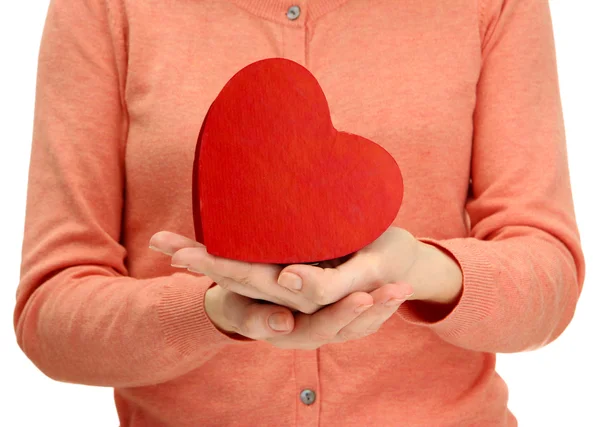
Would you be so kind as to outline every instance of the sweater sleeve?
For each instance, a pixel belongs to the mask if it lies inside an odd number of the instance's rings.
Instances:
[[[466,206],[471,222],[470,237],[445,240],[422,239],[446,252],[456,260],[463,273],[463,293],[451,312],[441,319],[431,318],[431,306],[417,302],[406,303],[398,312],[406,321],[429,328],[451,344],[475,351],[503,353],[531,350],[549,343],[562,333],[572,319],[584,280],[584,262],[572,201],[561,103],[558,82],[553,31],[548,0],[482,0],[482,67],[477,89],[471,171],[472,187]]]
[[[33,136],[29,176],[20,283],[18,287],[14,323],[18,344],[34,364],[49,377],[61,381],[101,386],[126,387],[154,384],[172,379],[196,368],[228,344],[241,342],[221,333],[213,325],[204,311],[204,294],[212,283],[208,278],[182,273],[142,280],[128,277],[125,248],[120,244],[124,183],[124,145],[127,129],[127,118],[123,95],[126,54],[124,50],[125,21],[117,0],[51,0],[40,46]]]

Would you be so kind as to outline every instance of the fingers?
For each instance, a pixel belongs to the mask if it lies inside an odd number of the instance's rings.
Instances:
[[[223,298],[222,313],[228,324],[233,331],[246,337],[257,340],[263,340],[276,337],[290,333],[294,328],[294,318],[290,310],[277,305],[260,303],[254,300],[232,292],[225,291]]]
[[[166,231],[162,231],[155,234],[151,237],[149,245],[151,249],[161,252],[167,255],[172,255],[180,249],[190,247],[204,247],[201,244],[193,240],[175,233]]]
[[[243,285],[227,277],[212,278],[219,286],[232,292],[254,299],[267,301],[307,314],[311,314],[319,310],[320,306],[280,288],[276,283],[269,286],[258,286],[258,287]],[[268,293],[268,290],[263,291],[261,288],[271,289],[272,293]]]
[[[301,294],[307,299],[321,305],[330,304],[354,292],[370,292],[380,286],[379,279],[377,257],[370,254],[358,254],[334,268],[322,268],[317,266],[298,264],[288,266],[281,271],[278,278],[278,283],[282,286]]]
[[[296,316],[294,331],[284,337],[267,340],[279,348],[311,349],[315,349],[334,340],[340,330],[350,323],[366,310],[370,308],[373,303],[373,299],[368,293],[353,293],[334,304],[326,307],[311,315],[300,314]]]
[[[222,277],[218,278],[212,278],[216,283],[218,285],[222,288],[246,297],[258,300],[266,300],[279,305],[289,306],[290,302],[280,298],[266,295],[255,287],[243,285],[227,277]],[[290,308],[299,309],[296,307],[292,307]]]
[[[279,272],[279,267],[268,264],[255,264],[213,256],[207,252],[206,247],[201,246],[199,247],[186,247],[177,251],[172,257],[172,265],[178,267],[187,268],[193,272],[205,274],[211,277],[216,276],[229,278],[243,285],[251,286],[261,283],[275,283]]]
[[[179,268],[186,268],[190,271],[206,275],[222,287],[229,290],[251,298],[267,300],[306,313],[314,313],[320,306],[303,297],[279,286],[276,281],[281,268],[275,265],[267,264],[249,263],[217,257],[209,254],[204,246],[199,247],[186,247],[177,251],[172,257],[172,265]]]
[[[329,306],[314,314],[311,320],[311,327],[309,331],[311,340],[319,340],[328,342],[335,338],[341,329],[345,327],[373,305],[373,297],[366,293],[354,293],[347,296],[335,304]]]
[[[207,271],[214,271],[214,268],[211,268],[214,263],[214,257],[207,252],[206,247],[201,246],[199,247],[184,247],[175,252],[172,256],[171,262],[172,266],[191,269],[189,270],[203,273]]]
[[[408,297],[407,290],[407,286],[403,284],[387,284],[370,293],[373,298],[374,302],[373,306],[366,311],[342,329],[339,332],[334,341],[341,342],[358,339],[375,333],[397,310],[400,306]]]

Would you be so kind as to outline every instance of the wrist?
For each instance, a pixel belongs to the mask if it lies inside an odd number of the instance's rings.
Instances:
[[[459,265],[451,255],[434,245],[419,241],[418,254],[410,275],[411,276],[409,283],[414,284],[415,293],[410,299],[439,304],[450,305],[455,305],[462,293],[463,281],[462,271]]]

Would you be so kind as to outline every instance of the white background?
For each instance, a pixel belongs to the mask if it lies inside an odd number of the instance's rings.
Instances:
[[[545,348],[533,352],[513,355],[499,355],[498,370],[510,387],[510,407],[523,427],[600,427],[600,332],[600,309],[600,234],[598,200],[600,196],[600,24],[600,2],[593,0],[565,1],[551,0],[557,48],[561,89],[568,141],[568,149],[575,203],[588,268],[585,287],[573,322],[559,339]],[[31,137],[38,49],[49,0],[3,0],[0,4],[0,219],[2,238],[0,245],[2,278],[0,284],[0,426],[15,427],[51,426],[70,427],[119,426],[112,400],[112,390],[57,383],[47,378],[28,361],[16,344],[12,327],[12,313],[18,281],[27,176]]]

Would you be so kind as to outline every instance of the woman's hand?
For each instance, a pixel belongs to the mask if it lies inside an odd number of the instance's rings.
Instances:
[[[268,341],[278,348],[312,350],[326,344],[344,342],[358,339],[375,333],[387,319],[392,316],[405,299],[405,291],[401,286],[385,285],[370,294],[359,292],[347,296],[334,304],[328,306],[313,314],[293,313],[287,308],[271,304],[262,304],[252,299],[216,286],[208,290],[205,299],[205,309],[215,326],[225,333],[241,335],[252,339]]]
[[[174,233],[164,231],[156,234],[150,239],[150,247],[172,257],[171,263],[174,267],[187,269],[192,272],[205,275],[209,277],[222,288],[251,299],[266,301],[308,314],[315,312],[323,307],[301,294],[295,293],[277,284],[277,279],[283,267],[276,265],[241,262],[213,256],[207,253],[205,246],[195,241]]]
[[[371,292],[386,284],[395,284],[404,288],[409,299],[451,306],[457,301],[462,291],[462,271],[454,260],[437,248],[419,241],[404,229],[391,227],[375,241],[356,253],[347,261],[331,268],[299,264],[290,265],[284,268],[274,265],[247,263],[211,256],[204,246],[190,239],[168,232],[159,232],[151,238],[151,247],[172,256],[172,264],[210,277],[222,287],[244,296],[268,301],[310,314],[355,292]]]
[[[410,285],[409,299],[441,304],[452,305],[462,293],[462,271],[455,261],[436,247],[419,241],[407,231],[396,227],[391,227],[375,241],[357,252],[347,261],[334,268],[321,268],[316,266],[297,264],[285,267],[279,274],[278,283],[308,300],[320,305],[328,305],[354,292],[371,292],[388,283],[405,283]]]
[[[270,338],[266,340],[277,347],[285,349],[292,349],[313,350],[330,343],[340,343],[359,339],[370,335],[378,331],[383,324],[392,316],[406,299],[406,286],[393,284],[387,284],[368,294],[361,292],[353,293],[311,315],[297,313],[295,319],[295,328],[291,333]]]

